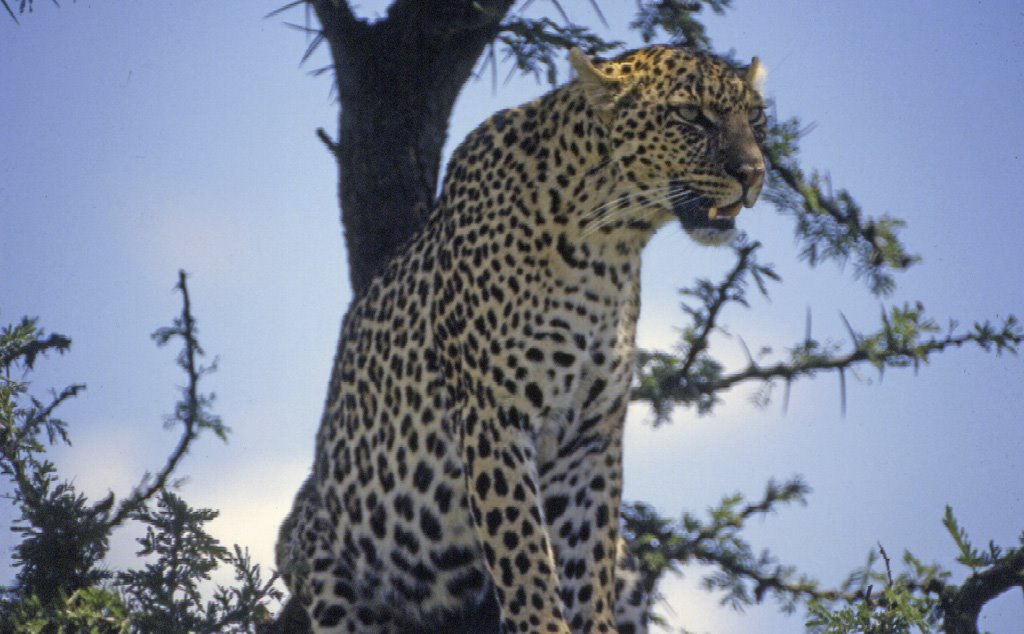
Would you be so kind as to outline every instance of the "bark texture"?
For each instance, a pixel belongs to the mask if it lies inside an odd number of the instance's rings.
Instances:
[[[395,0],[384,19],[371,23],[355,16],[345,1],[312,0],[332,55],[341,109],[337,142],[333,149],[339,166],[339,197],[353,292],[360,294],[372,278],[425,219],[435,197],[450,114],[457,97],[486,46],[494,39],[508,10],[515,3],[511,0]]]

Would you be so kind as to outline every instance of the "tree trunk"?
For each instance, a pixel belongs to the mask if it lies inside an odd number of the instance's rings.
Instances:
[[[314,0],[313,4],[332,54],[341,109],[337,144],[333,148],[339,167],[339,196],[353,291],[358,295],[395,252],[423,222],[434,201],[440,170],[440,162],[452,107],[485,47],[493,40],[514,0],[395,0],[384,19],[371,24],[354,16],[345,2]]]

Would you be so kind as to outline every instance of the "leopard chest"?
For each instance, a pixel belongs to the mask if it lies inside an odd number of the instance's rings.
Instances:
[[[515,360],[519,380],[514,387],[521,392],[507,396],[516,403],[525,400],[535,422],[532,431],[539,467],[555,462],[570,449],[589,443],[599,447],[608,437],[615,435],[627,402],[634,361],[635,330],[638,313],[638,261],[605,265],[603,277],[595,275],[593,268],[579,269],[553,268],[537,290],[537,315],[522,328],[520,335],[520,358]]]

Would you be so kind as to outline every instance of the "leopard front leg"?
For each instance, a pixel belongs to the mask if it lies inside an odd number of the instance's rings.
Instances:
[[[630,552],[629,546],[621,535],[618,540],[615,587],[616,596],[615,617],[619,634],[646,634],[648,630],[649,614],[649,596],[645,586],[644,575],[639,562]]]
[[[622,425],[618,416],[597,415],[570,427],[575,433],[565,436],[560,444],[555,458],[540,465],[544,517],[552,538],[560,580],[560,592],[568,621],[573,632],[616,633],[615,617],[616,595],[615,585],[618,544],[618,523],[622,476]]]
[[[467,404],[455,414],[459,427],[472,517],[500,607],[503,633],[570,634],[559,592],[559,580],[550,538],[543,522],[534,449],[526,416],[514,407],[485,408]]]

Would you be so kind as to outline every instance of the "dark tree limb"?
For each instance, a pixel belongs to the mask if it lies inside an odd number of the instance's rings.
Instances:
[[[973,573],[959,587],[948,585],[943,588],[940,595],[940,603],[944,614],[943,631],[947,634],[979,634],[977,622],[983,606],[998,596],[1014,588],[1024,589],[1024,549],[1018,549],[995,561],[988,569]]]
[[[306,0],[312,6],[321,24],[321,33],[331,46],[332,57],[336,71],[340,70],[344,72],[337,73],[336,80],[340,88],[342,79],[353,68],[353,56],[357,56],[365,42],[365,38],[370,28],[366,22],[356,17],[345,0],[338,2],[330,0]]]
[[[339,196],[351,279],[355,293],[361,292],[380,269],[423,222],[434,201],[449,118],[456,99],[483,51],[498,33],[502,20],[513,4],[513,0],[479,0],[473,3],[448,0],[395,0],[384,18],[371,24],[355,16],[346,2],[310,0],[321,25],[321,33],[330,46],[341,108],[335,153],[339,167]]]

